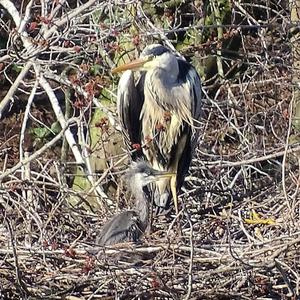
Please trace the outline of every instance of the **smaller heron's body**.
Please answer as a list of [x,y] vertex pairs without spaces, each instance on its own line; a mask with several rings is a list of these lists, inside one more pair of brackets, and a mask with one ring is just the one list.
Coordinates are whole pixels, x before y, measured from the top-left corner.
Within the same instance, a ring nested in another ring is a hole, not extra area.
[[97,240],[97,244],[101,246],[106,246],[116,244],[122,242],[129,241],[136,242],[139,240],[145,229],[142,223],[139,219],[139,216],[136,211],[132,210],[128,210],[120,213],[114,217],[107,223],[103,227],[100,235]]
[[172,176],[175,174],[166,172],[156,171],[143,161],[140,162],[134,163],[127,173],[126,175],[129,186],[135,198],[135,202],[134,209],[125,211],[115,216],[103,226],[100,234],[96,241],[97,245],[103,246],[112,245],[117,243],[130,241],[131,242],[137,242],[143,234],[148,226],[149,220],[149,198],[148,193],[144,192],[143,187],[150,183],[163,178]]

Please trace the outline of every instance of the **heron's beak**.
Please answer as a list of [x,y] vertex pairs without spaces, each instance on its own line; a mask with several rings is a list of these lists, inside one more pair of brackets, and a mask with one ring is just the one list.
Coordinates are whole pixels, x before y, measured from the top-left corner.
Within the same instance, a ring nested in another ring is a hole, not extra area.
[[178,200],[176,186],[178,185],[176,184],[177,178],[177,174],[173,172],[157,171],[156,171],[157,172],[155,175],[157,180],[165,178],[171,178],[170,180],[170,184],[172,196],[173,198],[176,215],[177,216],[179,212],[178,209]]
[[124,64],[120,66],[113,69],[112,69],[111,73],[114,74],[124,71],[129,70],[136,70],[141,68],[148,62],[152,60],[153,60],[153,55],[149,55],[132,61],[126,64]]
[[178,203],[177,188],[176,189],[177,185],[177,178],[176,176],[172,176],[170,182],[171,193],[172,193],[174,204],[176,215],[177,216],[179,212],[178,207]]

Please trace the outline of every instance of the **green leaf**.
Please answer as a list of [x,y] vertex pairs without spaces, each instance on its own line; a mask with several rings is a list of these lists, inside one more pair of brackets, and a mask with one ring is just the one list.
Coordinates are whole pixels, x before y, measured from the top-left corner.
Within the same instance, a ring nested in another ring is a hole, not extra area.
[[91,66],[90,70],[90,74],[94,76],[99,75],[101,75],[102,66],[98,64],[94,64],[96,65]]
[[58,121],[54,122],[51,126],[51,129],[54,134],[58,134],[61,130],[61,127],[59,122]]
[[32,130],[34,135],[38,138],[42,139],[46,137],[50,134],[50,132],[47,128],[43,127],[39,127],[37,128],[33,128],[33,130]]

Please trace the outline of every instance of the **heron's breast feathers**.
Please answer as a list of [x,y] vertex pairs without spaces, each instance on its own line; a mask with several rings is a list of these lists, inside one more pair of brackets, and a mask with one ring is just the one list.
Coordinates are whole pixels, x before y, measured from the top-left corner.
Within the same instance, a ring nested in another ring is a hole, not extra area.
[[[150,162],[153,166],[157,165],[158,169],[164,170],[167,164],[170,162],[174,145],[175,147],[184,131],[184,127],[187,125],[180,115],[174,112],[167,111],[155,104],[145,101],[141,114],[142,124],[142,144],[145,145],[144,152]],[[153,161],[157,159],[157,163]]]

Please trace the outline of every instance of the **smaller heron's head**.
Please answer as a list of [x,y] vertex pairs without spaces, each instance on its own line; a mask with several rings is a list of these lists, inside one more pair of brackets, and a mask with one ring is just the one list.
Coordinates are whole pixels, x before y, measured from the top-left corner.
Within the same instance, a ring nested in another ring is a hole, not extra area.
[[163,178],[170,178],[176,175],[176,173],[172,173],[167,171],[162,171],[156,170],[149,166],[149,164],[144,161],[139,161],[137,162],[133,162],[131,166],[127,172],[125,176],[126,180],[131,184],[132,189],[140,187],[144,187],[150,183],[157,181]]
[[178,65],[176,57],[169,49],[161,45],[157,44],[153,44],[146,47],[141,54],[140,58],[137,59],[130,62],[117,67],[112,70],[112,74],[113,74],[128,70],[139,71],[147,71],[152,70],[156,68],[159,68],[167,72],[174,73],[178,73]]

